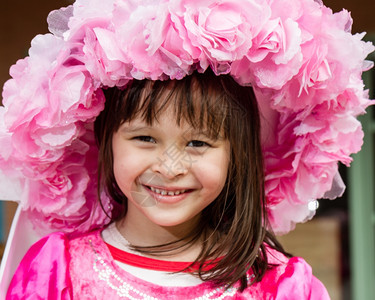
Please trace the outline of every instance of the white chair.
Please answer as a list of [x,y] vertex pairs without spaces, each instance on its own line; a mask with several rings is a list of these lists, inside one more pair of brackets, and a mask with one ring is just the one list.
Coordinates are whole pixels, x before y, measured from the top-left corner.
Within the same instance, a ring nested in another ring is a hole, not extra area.
[[[41,238],[39,234],[33,230],[33,226],[28,218],[26,213],[18,206],[16,213],[14,217],[2,259],[0,269],[0,300],[5,299],[6,293],[10,282],[21,260],[31,245]],[[10,180],[0,172],[0,199],[19,202],[21,198],[21,189],[19,183]]]

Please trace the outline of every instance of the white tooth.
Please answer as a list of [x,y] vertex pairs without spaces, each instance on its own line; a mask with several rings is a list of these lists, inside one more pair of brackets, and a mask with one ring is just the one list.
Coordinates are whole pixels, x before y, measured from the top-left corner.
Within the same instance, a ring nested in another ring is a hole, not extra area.
[[169,191],[160,189],[150,186],[151,191],[156,192],[154,193],[160,194],[164,196],[166,195],[171,196],[178,195],[183,193],[187,190],[185,190]]

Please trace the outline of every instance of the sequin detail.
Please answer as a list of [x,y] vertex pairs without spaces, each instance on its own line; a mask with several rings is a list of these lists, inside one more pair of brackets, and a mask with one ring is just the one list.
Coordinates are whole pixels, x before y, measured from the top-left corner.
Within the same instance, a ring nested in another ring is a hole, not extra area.
[[[94,271],[98,274],[99,279],[105,281],[108,286],[115,291],[120,298],[135,300],[160,300],[160,298],[156,298],[140,291],[122,279],[111,266],[108,265],[95,249],[92,244],[92,240],[89,240],[90,245],[96,256],[93,266]],[[190,300],[221,300],[227,297],[231,297],[235,295],[238,290],[236,287],[232,287],[225,290],[225,287],[218,287],[210,292],[199,297],[193,298]],[[247,275],[247,281],[249,282],[255,275]]]

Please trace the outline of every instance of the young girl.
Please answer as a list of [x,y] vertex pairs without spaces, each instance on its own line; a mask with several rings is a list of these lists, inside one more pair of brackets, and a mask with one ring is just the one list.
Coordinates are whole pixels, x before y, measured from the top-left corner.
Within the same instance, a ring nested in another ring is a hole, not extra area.
[[24,191],[21,202],[37,229],[55,231],[34,244],[23,258],[9,286],[6,299],[330,299],[325,288],[312,274],[311,269],[303,259],[286,254],[272,232],[287,232],[297,223],[312,217],[311,203],[328,192],[332,197],[340,193],[337,160],[349,164],[351,153],[359,150],[361,142],[361,126],[355,118],[370,102],[364,93],[360,77],[364,58],[374,48],[348,32],[349,15],[346,11],[334,14],[320,3],[309,0],[283,1],[131,1],[117,0],[83,1],[49,15],[51,35],[39,36],[33,41],[29,58],[18,62],[11,70],[12,79],[4,87],[4,108],[1,112],[1,142],[12,145],[0,150],[3,173],[14,179],[21,178]]

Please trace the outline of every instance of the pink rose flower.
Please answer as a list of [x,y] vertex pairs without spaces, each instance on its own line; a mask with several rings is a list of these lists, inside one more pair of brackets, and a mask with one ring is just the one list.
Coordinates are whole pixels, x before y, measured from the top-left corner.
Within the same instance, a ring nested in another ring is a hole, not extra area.
[[[88,145],[79,141],[75,141],[71,146],[67,148],[62,158],[67,160],[65,165],[58,162],[52,164],[46,165],[43,171],[35,178],[30,177],[29,181],[37,180],[37,184],[30,185],[28,191],[34,198],[34,202],[25,204],[25,208],[35,209],[47,215],[59,212],[62,208],[66,209],[65,215],[68,215],[78,211],[84,203],[84,199],[82,196],[89,180],[89,177],[86,170],[81,170],[85,159],[85,155],[89,148]],[[73,182],[79,182],[79,184],[73,184]]]
[[[96,159],[98,152],[93,135],[92,129],[87,128],[87,133],[79,140],[75,140],[72,145],[66,148],[63,159],[54,164],[50,164],[48,168],[38,174],[39,180],[34,180],[37,178],[28,178],[26,185],[26,192],[25,199],[30,199],[32,196],[33,201],[23,203],[25,209],[29,210],[32,217],[30,219],[41,227],[59,229],[69,232],[73,232],[77,231],[82,232],[90,230],[109,222],[108,218],[100,206],[97,198],[96,191],[97,181],[96,183],[97,169]],[[103,197],[104,203],[108,203],[106,208],[109,215],[111,213],[107,206],[111,204],[104,194]],[[40,223],[44,224],[42,227]]]
[[146,39],[145,40],[148,46],[146,50],[149,56],[155,56],[161,59],[160,64],[164,73],[171,79],[180,79],[188,75],[193,64],[196,62],[193,58],[194,54],[199,49],[189,48],[185,49],[184,41],[181,37],[176,25],[173,21],[173,13],[171,16],[167,5],[160,5],[155,17],[146,24],[145,35]]
[[257,36],[253,41],[254,45],[247,55],[249,61],[253,70],[256,82],[259,87],[265,87],[279,89],[289,80],[298,73],[302,63],[302,55],[300,46],[301,42],[301,31],[297,23],[291,19],[284,20],[278,19],[273,19],[268,22],[265,27]]
[[[163,63],[159,53],[151,54],[148,53],[148,44],[146,43],[147,25],[150,21],[156,17],[157,13],[154,7],[146,3],[140,6],[136,5],[135,1],[123,2],[125,1],[118,1],[113,12],[113,18],[112,22],[114,27],[113,31],[114,47],[127,54],[122,60],[125,64],[129,62],[129,66],[124,66],[129,78],[143,79],[147,77],[155,80],[160,78],[163,73],[162,67],[159,65]],[[156,8],[159,11],[163,8]],[[107,53],[110,51],[104,49]]]
[[[50,221],[47,226],[54,226],[58,224],[65,224],[63,220],[54,220],[60,216],[64,216],[71,219],[71,229],[66,230],[74,230],[74,226],[88,226],[81,222],[93,213],[87,209],[87,205],[96,203],[97,197],[85,199],[84,194],[92,177],[96,179],[96,168],[92,169],[85,167],[87,154],[91,146],[96,148],[94,141],[90,144],[79,139],[87,132],[86,123],[92,121],[104,107],[104,96],[102,90],[96,90],[93,81],[82,60],[81,44],[72,44],[71,48],[65,48],[61,40],[49,35],[34,38],[30,52],[30,57],[19,61],[11,70],[12,79],[6,83],[3,94],[5,108],[1,109],[2,118],[0,140],[6,140],[8,146],[0,151],[3,171],[7,174],[14,175],[13,168],[22,173],[23,191],[21,202],[22,207],[40,216],[48,216]],[[105,217],[95,212],[98,220],[104,221]],[[92,129],[89,134],[93,135]],[[90,169],[92,174],[87,173]]]
[[[344,10],[341,12],[333,14],[331,10],[327,8],[323,8],[320,14],[310,14],[308,18],[301,19],[301,24],[305,41],[302,45],[303,63],[297,75],[288,83],[284,86],[283,91],[276,100],[278,105],[287,107],[296,111],[305,107],[306,103],[311,103],[311,106],[317,105],[323,102],[336,98],[352,85],[350,82],[361,76],[360,74],[365,68],[363,63],[368,54],[375,49],[371,43],[362,42],[363,34],[351,35],[349,31],[352,21],[349,13]],[[360,83],[356,82],[353,86],[361,90]],[[285,98],[286,94],[292,95]],[[314,36],[313,40],[310,38]]]
[[154,3],[145,3],[141,6],[137,5],[131,1],[127,2],[118,1],[113,12],[113,19],[114,29],[107,31],[95,29],[96,36],[103,51],[104,55],[98,55],[106,66],[106,58],[121,61],[122,65],[118,63],[116,73],[122,75],[126,78],[133,78],[140,79],[149,78],[154,80],[167,78],[176,79],[180,79],[190,73],[190,68],[194,62],[191,55],[183,49],[182,40],[171,19],[168,9],[168,5],[160,1],[159,5],[155,7]]
[[229,0],[218,2],[213,0],[209,0],[197,2],[185,0],[174,3],[173,10],[172,19],[184,42],[184,46],[186,50],[190,51],[194,59],[198,59],[201,67],[204,71],[209,65],[217,74],[229,72],[231,62],[241,59],[249,50],[252,45],[252,37],[257,35],[264,22],[268,19],[270,12],[268,5],[263,1],[251,1]]
[[91,1],[83,0],[76,0],[73,5],[73,17],[69,19],[69,23],[68,24],[71,31],[70,35],[71,34],[76,35],[76,29],[81,30],[81,26],[86,23],[92,21],[99,21],[104,19],[108,20],[112,17],[112,13],[115,3],[119,0],[108,0],[104,1],[100,0],[89,0]]
[[[254,83],[261,88],[270,88],[278,90],[280,89],[299,72],[302,62],[303,56],[301,50],[301,46],[303,42],[303,38],[301,26],[298,22],[298,18],[302,15],[303,11],[302,3],[296,0],[288,1],[278,1],[270,3],[271,11],[277,11],[277,15],[267,18],[261,28],[258,34],[253,37],[252,42],[252,46],[242,60],[233,63],[231,74],[242,84]],[[276,4],[280,7],[275,8]]]
[[98,86],[102,85],[110,87],[117,86],[124,86],[129,81],[131,68],[127,63],[127,58],[117,44],[117,39],[114,32],[113,32],[108,29],[100,27],[96,27],[94,28],[87,28],[84,40],[84,49],[86,66]]
[[61,50],[63,45],[60,40],[51,35],[39,35],[32,42],[32,46],[30,50],[30,57],[19,61],[11,68],[10,72],[13,78],[6,82],[3,93],[3,102],[6,107],[4,115],[4,123],[8,132],[12,134],[12,158],[28,161],[40,158],[43,159],[55,159],[61,156],[61,152],[57,148],[54,154],[48,153],[49,148],[43,148],[38,142],[33,135],[33,130],[37,125],[37,120],[39,116],[48,113],[48,97],[49,73],[56,64],[55,56]]

